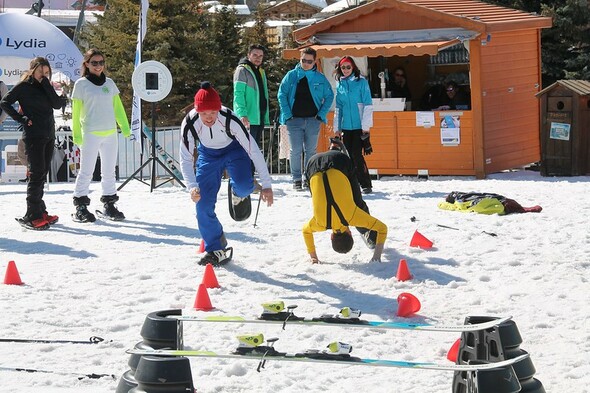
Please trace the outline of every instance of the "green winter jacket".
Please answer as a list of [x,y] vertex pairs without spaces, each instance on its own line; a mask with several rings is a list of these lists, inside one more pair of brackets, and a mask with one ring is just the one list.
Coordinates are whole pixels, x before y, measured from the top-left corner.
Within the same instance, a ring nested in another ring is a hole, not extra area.
[[265,72],[262,68],[259,68],[262,78],[264,90],[264,94],[267,102],[267,106],[264,117],[263,123],[260,118],[260,99],[259,95],[260,93],[254,72],[249,63],[241,61],[237,67],[234,74],[233,83],[234,89],[233,110],[239,118],[247,117],[250,123],[254,125],[270,125],[269,116],[268,93],[267,80]]

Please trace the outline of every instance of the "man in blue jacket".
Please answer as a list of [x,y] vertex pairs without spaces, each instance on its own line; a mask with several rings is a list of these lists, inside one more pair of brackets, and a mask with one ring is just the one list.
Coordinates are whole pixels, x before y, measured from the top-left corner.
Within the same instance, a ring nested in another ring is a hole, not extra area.
[[290,156],[290,164],[293,183],[293,188],[298,191],[303,190],[304,185],[308,187],[308,179],[302,182],[302,154],[304,154],[304,167],[311,156],[316,154],[317,143],[321,122],[326,123],[326,116],[333,102],[334,94],[329,82],[325,76],[317,70],[316,61],[316,51],[308,47],[301,50],[300,61],[295,67],[285,75],[279,87],[278,98],[281,114],[280,124],[286,124],[291,147]]

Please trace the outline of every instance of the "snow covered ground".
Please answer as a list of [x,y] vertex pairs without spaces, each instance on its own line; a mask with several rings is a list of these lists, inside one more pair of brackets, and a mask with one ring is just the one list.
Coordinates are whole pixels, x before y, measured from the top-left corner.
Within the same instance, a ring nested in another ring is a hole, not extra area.
[[[45,198],[49,211],[60,216],[60,222],[46,232],[24,231],[13,219],[25,212],[25,186],[21,184],[0,184],[0,275],[12,259],[17,264],[24,286],[0,285],[0,338],[85,339],[100,335],[108,341],[97,345],[0,343],[0,367],[23,367],[77,374],[96,373],[116,374],[117,379],[128,369],[126,350],[141,340],[140,331],[147,313],[178,307],[198,315],[222,314],[255,317],[262,311],[260,303],[279,299],[298,305],[297,314],[311,316],[337,312],[343,306],[359,307],[367,319],[459,324],[469,315],[513,315],[523,339],[521,348],[529,352],[547,393],[590,393],[590,233],[589,177],[544,178],[532,171],[495,174],[484,180],[462,177],[432,177],[426,181],[408,177],[387,177],[374,182],[375,193],[365,197],[372,212],[390,227],[383,263],[367,263],[372,254],[356,234],[354,251],[344,256],[331,251],[328,234],[315,235],[322,265],[309,264],[300,230],[311,211],[310,195],[293,191],[288,177],[274,177],[275,206],[261,207],[256,228],[251,220],[234,223],[227,213],[225,189],[222,185],[217,211],[234,252],[234,261],[215,272],[221,288],[208,290],[215,312],[190,311],[205,268],[197,265],[200,237],[189,196],[182,189],[165,185],[151,193],[148,187],[134,180],[121,191],[119,207],[129,219],[119,223],[78,224],[71,221],[73,183],[51,184]],[[191,359],[194,382],[198,392],[369,392],[450,393],[453,372],[269,362],[263,372],[256,373],[256,361],[203,359]],[[236,346],[236,334],[258,333],[280,338],[275,347],[286,352],[323,347],[336,339],[353,345],[355,356],[403,360],[447,362],[446,355],[458,334],[294,326],[282,331],[280,325],[200,324],[185,324],[185,343],[188,348],[230,351]],[[79,380],[73,375],[0,371],[0,392],[114,392],[119,380]],[[542,213],[490,216],[444,211],[436,207],[450,191],[498,192],[527,206],[542,205]],[[402,292],[411,292],[423,303],[418,315],[408,319],[396,317],[396,297]],[[416,229],[435,243],[431,251],[408,247],[412,234]],[[415,279],[400,283],[395,277],[399,259],[405,258]],[[99,208],[100,186],[92,184],[92,208]],[[453,231],[437,225],[459,228]]]

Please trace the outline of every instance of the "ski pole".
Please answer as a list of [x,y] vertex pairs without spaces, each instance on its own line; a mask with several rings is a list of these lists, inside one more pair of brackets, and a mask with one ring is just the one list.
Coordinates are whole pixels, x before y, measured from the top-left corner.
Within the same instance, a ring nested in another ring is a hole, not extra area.
[[116,376],[112,374],[99,374],[93,373],[87,374],[64,372],[50,370],[46,370],[30,368],[12,367],[8,367],[0,366],[0,371],[13,371],[33,373],[44,373],[70,376],[76,376],[80,380],[85,378],[94,379],[99,379],[105,377],[111,378],[111,379],[115,380]]
[[[269,139],[269,148],[267,154],[266,160],[267,167],[270,161],[271,173],[272,171],[272,165],[271,158],[274,140],[274,133],[278,131],[279,124],[278,120],[280,112],[278,108],[275,113],[273,127]],[[260,190],[259,198],[253,226],[255,229],[256,225],[261,201],[262,190]]]
[[75,344],[97,344],[104,341],[104,339],[96,336],[92,336],[87,340],[62,340],[40,339],[28,339],[6,338],[0,338],[0,342],[8,342],[29,343],[36,343],[59,344],[64,344],[68,343]]
[[260,191],[259,197],[258,201],[257,206],[253,227],[256,228],[257,219],[259,212],[261,201],[262,191]]

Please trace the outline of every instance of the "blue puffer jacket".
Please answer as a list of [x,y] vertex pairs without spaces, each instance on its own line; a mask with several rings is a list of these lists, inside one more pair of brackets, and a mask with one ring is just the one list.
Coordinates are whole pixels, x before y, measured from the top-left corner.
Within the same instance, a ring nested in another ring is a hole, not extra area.
[[317,65],[308,71],[303,70],[299,62],[295,68],[287,73],[283,79],[280,85],[277,96],[281,112],[280,123],[283,124],[292,117],[292,109],[295,99],[295,95],[298,83],[303,77],[307,77],[307,79],[312,97],[318,110],[317,116],[321,118],[324,123],[326,122],[326,116],[332,104],[334,98],[334,94],[328,80],[322,73],[317,70]]
[[370,89],[367,81],[363,76],[357,77],[350,75],[349,77],[340,79],[336,89],[336,103],[333,128],[334,132],[345,130],[355,130],[360,129],[368,131],[373,126],[373,109]]

